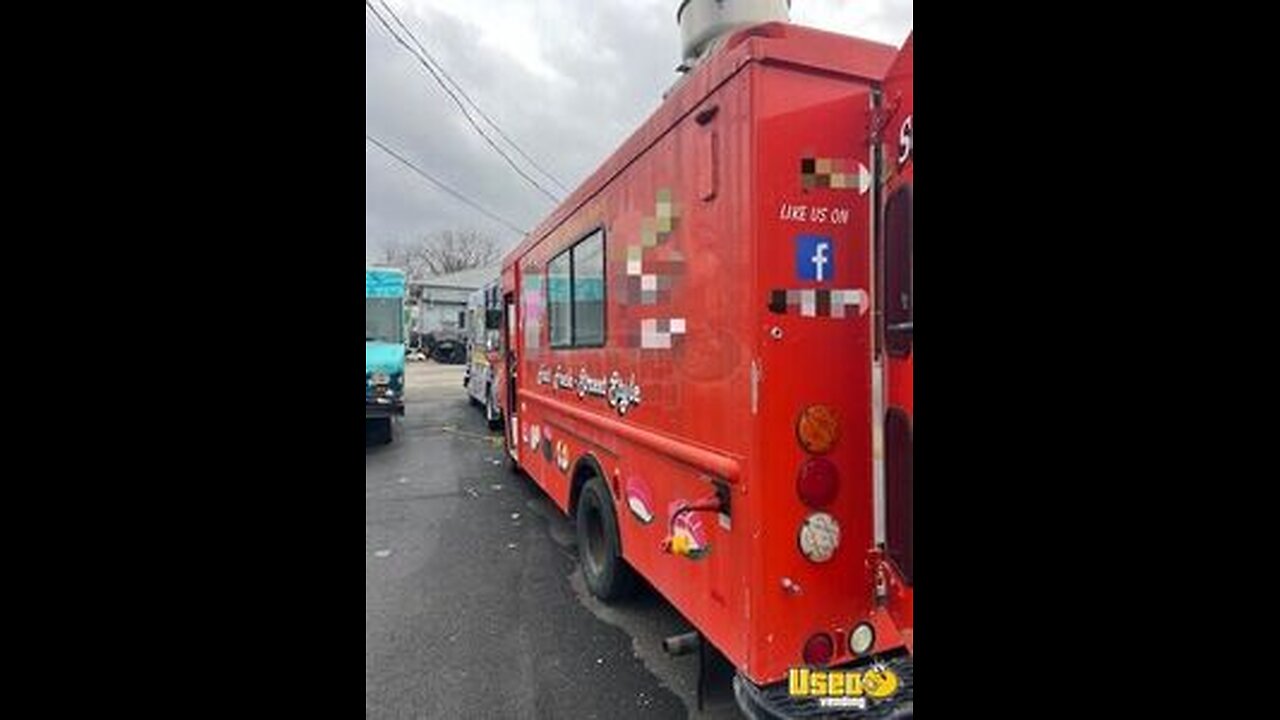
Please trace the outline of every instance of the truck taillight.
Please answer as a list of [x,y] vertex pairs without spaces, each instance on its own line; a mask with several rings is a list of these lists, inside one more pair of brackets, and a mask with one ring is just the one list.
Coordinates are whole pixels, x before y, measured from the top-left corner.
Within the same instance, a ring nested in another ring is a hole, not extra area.
[[834,409],[824,405],[811,405],[802,411],[797,422],[797,438],[802,447],[809,453],[817,455],[825,454],[834,446],[839,436],[839,419]]
[[874,627],[868,623],[863,622],[856,626],[849,636],[849,649],[854,656],[862,656],[871,650],[874,645],[875,637]]
[[806,664],[816,666],[825,666],[829,664],[834,654],[834,642],[828,633],[817,633],[809,638],[803,649],[803,659]]
[[836,497],[838,486],[838,473],[834,463],[824,458],[810,458],[800,468],[797,479],[797,491],[800,498],[805,504],[815,509],[820,509],[826,507],[832,503]]
[[815,563],[823,563],[830,560],[840,545],[840,525],[834,517],[824,512],[817,512],[808,516],[801,526],[798,539],[799,548],[806,559]]

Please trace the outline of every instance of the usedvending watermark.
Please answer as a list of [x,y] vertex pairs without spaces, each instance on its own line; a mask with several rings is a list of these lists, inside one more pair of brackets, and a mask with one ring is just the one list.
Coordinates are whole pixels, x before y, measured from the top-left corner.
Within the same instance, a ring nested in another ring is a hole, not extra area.
[[815,698],[821,707],[830,708],[866,710],[869,700],[877,701],[889,698],[899,690],[900,680],[894,671],[883,664],[876,664],[866,669],[842,671],[838,670],[816,670],[808,668],[793,668],[789,670],[788,679],[789,695],[794,698]]

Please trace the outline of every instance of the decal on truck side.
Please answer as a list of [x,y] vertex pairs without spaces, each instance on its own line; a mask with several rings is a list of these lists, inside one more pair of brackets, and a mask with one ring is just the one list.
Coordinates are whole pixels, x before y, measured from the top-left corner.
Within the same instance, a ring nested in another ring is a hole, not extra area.
[[869,308],[869,300],[866,291],[861,289],[774,289],[770,293],[767,309],[776,314],[786,314],[794,312],[804,317],[821,317],[844,318],[854,316],[845,309],[857,307],[856,316],[863,316]]
[[808,234],[803,234],[796,237],[796,272],[798,279],[820,282],[833,281],[835,272],[834,245],[832,238],[824,236]]

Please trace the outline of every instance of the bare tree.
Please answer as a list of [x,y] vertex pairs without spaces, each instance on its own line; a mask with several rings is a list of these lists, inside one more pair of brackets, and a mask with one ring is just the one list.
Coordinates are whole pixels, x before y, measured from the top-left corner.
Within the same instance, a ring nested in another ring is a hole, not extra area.
[[400,268],[411,278],[419,278],[429,275],[441,275],[491,264],[497,261],[501,255],[502,249],[493,237],[476,230],[445,230],[408,242],[394,242],[382,248],[382,264]]
[[379,264],[383,266],[397,268],[405,272],[406,277],[421,276],[423,264],[419,258],[417,243],[401,241],[392,241],[382,246]]
[[501,249],[495,239],[491,236],[475,230],[444,230],[423,239],[419,249],[419,257],[424,269],[431,274],[440,275],[488,265],[497,261],[501,254]]

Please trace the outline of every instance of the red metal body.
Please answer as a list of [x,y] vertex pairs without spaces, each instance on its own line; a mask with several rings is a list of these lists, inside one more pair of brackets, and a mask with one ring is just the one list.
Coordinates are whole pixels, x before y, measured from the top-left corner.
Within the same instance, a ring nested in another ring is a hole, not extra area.
[[[624,557],[748,678],[759,685],[784,680],[815,632],[834,639],[833,667],[852,660],[847,633],[867,620],[876,626],[875,654],[910,646],[911,592],[893,594],[894,612],[881,612],[885,598],[877,595],[881,553],[875,542],[872,374],[877,315],[869,310],[874,287],[875,165],[872,140],[877,114],[875,93],[898,53],[889,46],[797,26],[768,23],[735,34],[717,54],[700,64],[632,136],[503,261],[502,284],[508,315],[504,349],[508,365],[502,390],[508,447],[514,458],[563,510],[572,514],[581,485],[592,473],[600,473],[612,493]],[[549,304],[563,289],[549,267],[562,252],[603,229],[604,277],[601,302],[590,278],[581,278],[582,318],[603,309],[604,345],[553,348]],[[840,543],[828,560],[814,563],[800,550],[799,531],[813,512],[796,490],[801,467],[818,454],[836,468],[836,492],[822,509],[839,522]],[[801,413],[818,404],[835,412],[839,435],[827,453],[809,453],[797,434]],[[890,395],[910,408],[910,362],[888,365]],[[699,553],[670,553],[669,526],[677,520]],[[676,512],[684,505],[714,507],[717,488],[728,487],[729,512]]]
[[[887,491],[889,510],[893,515],[895,503],[904,506],[906,526],[902,533],[908,537],[905,547],[891,548],[884,564],[888,610],[896,626],[900,629],[909,649],[913,649],[913,588],[910,582],[911,564],[910,534],[913,509],[913,479],[911,465],[913,419],[913,346],[910,333],[902,333],[895,339],[887,321],[882,324],[881,346],[886,370],[886,438],[888,461],[892,465],[896,453],[900,468],[889,467]],[[894,240],[882,236],[881,248],[891,242],[905,243],[905,268],[900,270],[909,288],[912,284],[911,195],[913,184],[913,33],[907,40],[884,81],[882,105],[883,193],[888,217],[890,201],[908,203],[892,220],[885,216],[882,225],[886,235],[895,232],[894,223],[901,225]],[[893,248],[885,248],[877,260],[883,274],[891,270],[888,258]],[[909,318],[912,314],[909,302],[902,314]],[[893,425],[891,415],[897,415],[904,422]],[[883,298],[883,305],[893,302],[896,298]]]

